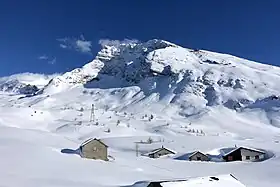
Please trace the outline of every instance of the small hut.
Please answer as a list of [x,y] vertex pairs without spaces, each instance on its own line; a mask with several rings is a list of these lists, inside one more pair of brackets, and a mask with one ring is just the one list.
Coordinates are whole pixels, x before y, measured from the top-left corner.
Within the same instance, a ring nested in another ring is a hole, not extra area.
[[93,138],[95,139],[90,138],[92,139],[89,139],[83,143],[81,144],[80,149],[81,156],[84,158],[93,159],[98,159],[106,161],[108,161],[108,150],[107,152],[108,146],[99,139]]
[[244,147],[239,147],[229,152],[223,156],[223,159],[228,162],[233,161],[258,161],[263,160],[265,156],[265,152],[256,149]]
[[189,156],[189,161],[209,161],[210,160],[208,156],[205,154],[199,151],[196,151]]
[[158,158],[162,156],[173,154],[175,154],[175,152],[169,149],[162,146],[163,147],[150,151],[152,152],[145,153],[144,156],[147,156],[151,158]]

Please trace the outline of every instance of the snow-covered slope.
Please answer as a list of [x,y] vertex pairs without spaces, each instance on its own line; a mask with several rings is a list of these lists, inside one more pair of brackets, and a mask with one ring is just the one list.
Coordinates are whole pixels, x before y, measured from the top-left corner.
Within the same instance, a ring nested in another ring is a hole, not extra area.
[[[44,92],[50,95],[62,92],[73,87],[82,86],[87,89],[93,89],[97,88],[106,89],[111,89],[126,88],[124,92],[129,92],[126,96],[126,101],[120,107],[125,108],[130,107],[132,103],[142,103],[146,101],[150,104],[153,103],[172,106],[178,108],[178,113],[183,116],[188,117],[207,113],[210,107],[222,106],[239,112],[246,108],[246,112],[256,102],[263,100],[267,103],[269,99],[277,96],[280,90],[276,83],[280,80],[280,70],[279,68],[250,61],[229,55],[210,52],[202,50],[190,50],[162,40],[151,40],[147,42],[138,44],[132,43],[121,44],[117,46],[104,46],[93,61],[80,68],[75,69],[60,76],[56,77],[45,87]],[[280,126],[280,123],[270,115],[263,109],[264,115],[267,115],[266,119],[262,119],[263,122],[276,126]]]
[[[0,97],[0,152],[1,156],[0,167],[6,169],[0,171],[0,180],[4,186],[121,186],[138,185],[137,181],[155,180],[165,178],[191,178],[232,173],[248,187],[279,186],[280,182],[278,175],[279,171],[280,140],[279,93],[280,89],[277,85],[280,80],[280,68],[262,64],[229,55],[200,50],[187,49],[169,42],[155,39],[142,43],[132,43],[104,46],[92,61],[81,67],[57,76],[24,75],[0,79],[0,87],[2,91]],[[62,149],[75,149],[88,138],[100,138],[109,146],[110,162],[95,161],[82,159],[76,154],[61,154]],[[235,145],[253,147],[266,151],[268,160],[257,163],[218,163],[219,158]],[[157,159],[149,159],[135,154],[135,142],[146,141],[152,139],[152,144],[140,144],[138,152],[143,153],[163,145],[175,151],[176,156]],[[183,155],[187,155],[197,150],[208,153],[218,161],[203,163],[176,159]],[[20,92],[21,88],[29,84],[39,88],[26,92]],[[92,104],[94,104],[94,114],[91,122]]]
[[3,77],[0,78],[0,91],[5,92],[7,92],[15,94],[20,94],[27,95],[35,93],[40,89],[41,89],[53,78],[59,75],[57,74],[51,75],[47,75],[28,73],[24,73],[22,74],[16,74],[11,76]]

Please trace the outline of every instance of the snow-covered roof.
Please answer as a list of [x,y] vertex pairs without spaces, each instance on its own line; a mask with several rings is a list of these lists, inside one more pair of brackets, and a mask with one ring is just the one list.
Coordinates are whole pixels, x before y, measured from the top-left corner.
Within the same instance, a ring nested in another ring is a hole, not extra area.
[[89,139],[83,142],[80,146],[82,147],[91,142],[92,141],[97,141],[104,145],[104,146],[108,147],[106,144],[99,139],[95,138],[89,138]]
[[207,156],[207,155],[199,151],[196,151],[192,153],[189,157],[191,157],[198,153],[203,154],[201,155]]
[[147,156],[153,154],[154,154],[162,150],[166,150],[174,154],[176,153],[176,152],[167,148],[163,147],[159,148],[158,148],[144,154],[142,154]]
[[191,179],[182,180],[168,181],[159,182],[161,187],[245,187],[245,185],[243,184],[234,177],[233,175],[229,174],[228,175],[224,175],[214,176],[203,177]]
[[260,153],[265,154],[265,152],[257,149],[247,147],[241,146],[243,147],[238,147],[235,149],[234,149],[231,151],[223,155],[226,156],[240,149],[244,149],[249,150]]

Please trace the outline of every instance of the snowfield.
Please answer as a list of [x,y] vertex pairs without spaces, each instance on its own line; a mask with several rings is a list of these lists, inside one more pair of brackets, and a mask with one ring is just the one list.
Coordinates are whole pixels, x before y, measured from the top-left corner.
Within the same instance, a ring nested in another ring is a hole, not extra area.
[[[237,187],[242,185],[236,181],[227,183],[227,175],[232,174],[247,187],[280,187],[280,158],[280,119],[279,115],[280,105],[279,91],[280,68],[254,62],[229,55],[199,50],[187,49],[162,40],[151,40],[147,42],[104,46],[92,61],[79,68],[61,75],[20,74],[9,77],[0,78],[0,155],[0,187],[36,187],[62,186],[73,187],[146,187],[147,183],[141,181],[185,179],[191,182],[178,184],[166,183],[162,186],[211,186],[208,179],[204,181],[207,176],[221,176],[217,186]],[[75,151],[87,138],[101,138],[109,147],[110,161],[82,159]],[[267,160],[261,162],[222,162],[218,159],[236,146],[251,147],[265,151]],[[141,155],[141,154],[162,146],[175,150],[176,155],[153,159]],[[208,154],[213,158],[210,162],[187,161],[185,156],[198,150]],[[149,140],[153,140],[151,144],[139,144],[139,153],[136,157],[136,142]],[[94,122],[90,122],[92,104],[94,104]],[[71,154],[63,153],[63,150],[74,150]]]

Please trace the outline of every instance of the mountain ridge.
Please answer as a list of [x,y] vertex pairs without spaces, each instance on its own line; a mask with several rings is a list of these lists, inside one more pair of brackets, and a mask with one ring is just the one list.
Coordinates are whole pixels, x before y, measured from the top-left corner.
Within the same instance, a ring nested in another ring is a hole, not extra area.
[[[118,95],[117,93],[122,93],[122,103],[117,104],[119,108],[131,108],[137,105],[142,106],[159,104],[165,107],[177,107],[178,112],[181,116],[188,117],[202,114],[217,106],[221,106],[237,112],[252,111],[258,108],[264,111],[267,117],[263,123],[269,123],[275,126],[280,126],[280,120],[274,117],[269,112],[273,111],[273,113],[280,111],[278,105],[270,104],[263,105],[265,109],[260,107],[258,103],[262,102],[269,103],[274,102],[273,98],[278,98],[279,89],[277,83],[280,79],[280,68],[251,61],[230,55],[200,50],[187,49],[163,40],[154,39],[143,43],[120,43],[116,45],[103,45],[101,50],[92,61],[81,67],[52,78],[45,86],[27,97],[35,97],[39,95],[45,95],[49,96],[64,93],[70,91],[74,88],[79,88],[81,91],[86,90],[97,90],[101,89],[104,94]],[[94,93],[97,91],[89,91]]]

